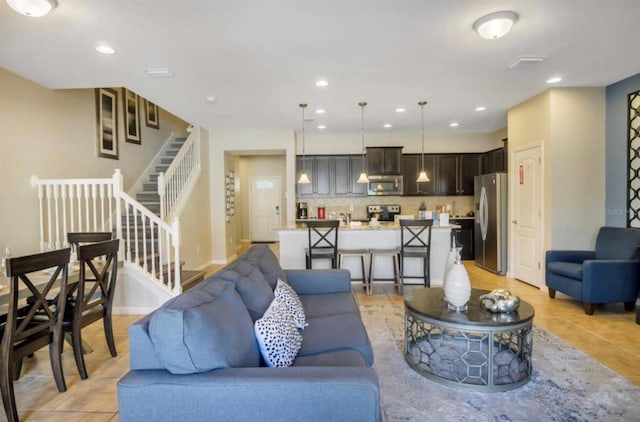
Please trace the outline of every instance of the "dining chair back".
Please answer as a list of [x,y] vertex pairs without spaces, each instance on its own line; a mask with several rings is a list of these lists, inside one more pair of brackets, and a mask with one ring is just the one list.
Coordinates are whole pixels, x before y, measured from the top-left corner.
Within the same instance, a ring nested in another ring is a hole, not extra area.
[[102,319],[108,348],[112,357],[117,356],[112,327],[112,308],[117,276],[117,257],[120,241],[116,239],[79,246],[77,250],[78,260],[80,264],[78,283],[70,286],[67,296],[67,308],[62,327],[65,332],[70,332],[72,345],[77,368],[82,379],[88,378],[82,346],[82,339],[81,334],[82,328]]
[[[432,220],[423,219],[419,220],[401,219],[399,222],[401,234],[400,266],[401,270],[401,276],[403,284],[405,278],[419,278],[424,280],[424,287],[430,287],[430,256],[431,236]],[[420,258],[423,262],[423,275],[406,275],[405,268],[405,258]]]
[[13,382],[20,373],[22,359],[49,344],[49,355],[56,386],[60,392],[66,391],[66,387],[59,348],[62,343],[62,318],[65,306],[65,295],[59,293],[56,301],[47,300],[47,297],[66,290],[68,277],[68,265],[70,257],[70,248],[63,249],[26,256],[7,259],[7,275],[10,281],[7,311],[0,327],[2,338],[0,346],[0,386],[5,413],[9,421],[19,421],[15,399]]
[[313,259],[331,259],[331,268],[337,268],[338,236],[338,232],[340,220],[319,220],[317,221],[307,221],[308,237],[308,247],[305,251],[306,257],[306,268],[311,270]]
[[77,248],[83,244],[101,242],[113,239],[113,234],[110,232],[68,232],[67,235],[67,240],[73,250],[77,253]]

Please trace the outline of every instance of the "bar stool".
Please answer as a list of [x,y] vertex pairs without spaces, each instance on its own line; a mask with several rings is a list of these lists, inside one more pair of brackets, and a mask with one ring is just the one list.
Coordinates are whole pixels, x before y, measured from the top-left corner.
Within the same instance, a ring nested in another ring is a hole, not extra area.
[[[371,295],[374,281],[394,281],[394,285],[398,290],[398,294],[403,295],[402,283],[400,278],[399,265],[400,250],[396,248],[394,249],[369,249],[369,280],[367,293]],[[376,257],[391,257],[393,262],[393,278],[375,278],[373,269],[374,267],[374,261]]]
[[[400,268],[400,275],[404,284],[404,278],[415,278],[424,279],[424,287],[430,287],[430,250],[431,236],[432,220],[412,220],[404,219],[399,221],[401,233]],[[423,260],[423,275],[413,275],[409,276],[405,274],[405,258],[418,258]]]
[[339,220],[320,220],[316,221],[307,221],[308,235],[308,248],[305,249],[306,265],[306,269],[312,269],[312,263],[314,259],[327,259],[331,260],[331,268],[337,269],[337,253]]
[[361,278],[351,278],[351,281],[362,281],[365,291],[369,292],[370,287],[369,284],[370,284],[365,269],[365,260],[369,253],[369,249],[339,249],[338,252],[338,268],[343,268],[343,260],[345,257],[360,258],[361,270]]

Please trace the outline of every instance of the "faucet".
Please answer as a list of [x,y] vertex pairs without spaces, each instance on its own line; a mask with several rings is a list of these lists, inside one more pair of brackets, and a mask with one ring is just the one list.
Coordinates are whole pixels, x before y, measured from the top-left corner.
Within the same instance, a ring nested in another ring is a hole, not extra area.
[[349,212],[345,213],[341,212],[340,214],[339,212],[340,219],[346,223],[344,224],[349,224],[351,221],[351,213]]

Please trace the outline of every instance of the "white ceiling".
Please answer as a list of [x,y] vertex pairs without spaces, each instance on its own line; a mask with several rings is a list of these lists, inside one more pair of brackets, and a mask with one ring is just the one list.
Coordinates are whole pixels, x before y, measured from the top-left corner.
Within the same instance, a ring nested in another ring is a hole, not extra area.
[[[292,129],[301,127],[299,102],[309,102],[308,114],[316,120],[306,128],[313,134],[316,124],[326,124],[326,134],[360,130],[359,100],[368,101],[365,116],[367,131],[417,131],[421,125],[417,100],[426,99],[425,130],[429,132],[490,132],[505,126],[507,109],[546,89],[546,78],[561,74],[565,87],[604,86],[640,72],[640,0],[327,0],[323,1],[283,0],[58,0],[58,8],[45,18],[29,18],[13,12],[4,1],[0,1],[0,66],[53,89],[124,85],[188,121],[211,129],[224,128]],[[482,15],[501,10],[513,10],[521,16],[510,34],[496,41],[482,40],[472,29],[473,22]],[[520,55],[540,55],[548,57],[542,64],[511,71],[505,67]],[[167,67],[176,75],[170,79],[150,79],[144,69]],[[99,42],[106,42],[118,51],[114,56],[98,55],[93,48]],[[330,86],[318,89],[313,82],[326,77]],[[408,108],[404,115],[393,112],[399,105]],[[216,104],[207,104],[205,96],[216,96]],[[315,108],[327,109],[323,116],[314,115]],[[488,107],[484,112],[473,111],[479,104]],[[448,127],[453,120],[461,123],[457,129]],[[381,128],[386,122],[394,124],[392,129]]]

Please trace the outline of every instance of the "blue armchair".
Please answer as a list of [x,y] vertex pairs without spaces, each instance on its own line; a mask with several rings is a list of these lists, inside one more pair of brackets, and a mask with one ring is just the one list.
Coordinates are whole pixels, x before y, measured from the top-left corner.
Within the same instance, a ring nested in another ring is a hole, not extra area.
[[549,289],[549,298],[554,298],[557,290],[583,302],[586,315],[593,315],[597,303],[624,302],[626,311],[632,311],[638,297],[640,270],[640,262],[638,258],[638,249],[640,245],[640,229],[626,228],[602,227],[599,231],[596,242],[595,251],[583,251],[551,250],[546,252],[546,283]]

